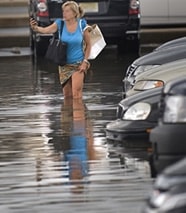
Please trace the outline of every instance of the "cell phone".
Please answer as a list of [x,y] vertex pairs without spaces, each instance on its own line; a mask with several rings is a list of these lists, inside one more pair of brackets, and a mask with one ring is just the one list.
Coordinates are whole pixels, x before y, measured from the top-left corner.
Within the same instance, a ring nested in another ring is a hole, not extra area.
[[30,15],[30,19],[34,20],[34,16],[32,15]]

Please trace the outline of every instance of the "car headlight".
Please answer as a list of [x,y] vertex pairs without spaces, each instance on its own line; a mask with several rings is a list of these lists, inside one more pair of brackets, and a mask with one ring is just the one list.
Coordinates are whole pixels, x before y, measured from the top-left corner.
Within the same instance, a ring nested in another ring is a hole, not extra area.
[[150,201],[151,205],[152,205],[157,208],[161,207],[164,203],[169,197],[167,194],[168,193],[162,193],[157,190],[155,190],[152,195]]
[[154,68],[158,66],[161,66],[159,65],[144,65],[142,66],[138,66],[135,71],[134,74],[134,76],[140,75],[139,74],[144,72],[150,69]]
[[173,123],[181,123],[186,122],[186,107],[185,109],[186,101],[186,97],[181,95],[179,96],[169,96],[166,98],[164,115],[163,120],[164,118],[164,122]]
[[150,113],[151,109],[151,105],[147,103],[146,103],[141,102],[137,103],[128,108],[128,110],[124,113],[123,118],[123,119],[128,120],[145,120],[148,116]]
[[164,82],[160,80],[140,80],[142,81],[137,81],[134,86],[133,89],[136,90],[143,91],[159,87],[163,87],[164,86]]

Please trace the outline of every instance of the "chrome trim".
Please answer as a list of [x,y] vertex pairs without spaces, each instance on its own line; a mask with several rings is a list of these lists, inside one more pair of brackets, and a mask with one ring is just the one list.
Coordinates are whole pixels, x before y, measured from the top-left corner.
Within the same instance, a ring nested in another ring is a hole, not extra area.
[[125,34],[138,34],[140,32],[137,30],[130,30],[125,32],[127,33]]

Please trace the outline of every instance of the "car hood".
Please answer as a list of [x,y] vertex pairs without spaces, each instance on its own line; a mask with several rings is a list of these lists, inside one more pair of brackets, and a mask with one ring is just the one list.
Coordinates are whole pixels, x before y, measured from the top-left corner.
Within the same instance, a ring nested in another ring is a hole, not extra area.
[[[149,103],[151,106],[152,107],[150,115],[149,115],[147,120],[153,122],[157,122],[157,118],[159,113],[158,106],[159,101],[160,103],[160,99],[162,92],[162,88],[156,88],[152,90],[145,91],[136,95],[131,96],[122,100],[118,105],[117,110],[117,120],[119,119],[123,120],[123,115],[128,109],[130,107],[137,103],[143,102],[144,103]],[[136,122],[135,120],[132,122]]]
[[168,48],[175,46],[184,45],[186,45],[186,37],[179,37],[181,38],[171,40],[162,44],[163,45],[158,46],[154,51],[158,51]]
[[128,97],[124,99],[121,101],[120,101],[119,105],[122,106],[130,106],[138,102],[143,102],[149,100],[151,100],[151,98],[155,98],[155,97],[159,98],[156,100],[159,100],[162,90],[162,88],[156,88],[150,91],[150,90],[145,91],[142,93],[137,94],[130,97]]
[[135,79],[136,82],[140,80],[157,80],[155,79],[161,80],[165,82],[166,82],[180,76],[185,76],[186,74],[186,59],[181,59],[183,60],[174,61],[163,65],[158,67],[153,68],[145,72],[138,75]]
[[[135,82],[144,80],[146,81],[159,80],[164,82],[165,83],[166,83],[174,79],[182,76],[186,77],[186,59],[181,59],[183,60],[180,60],[168,63],[151,69],[145,72],[140,74],[135,78]],[[126,97],[132,96],[135,94],[139,94],[140,92],[144,92],[138,85],[138,90],[135,89],[135,85],[133,88],[128,90],[126,94]],[[153,90],[151,89],[150,89],[148,90]]]
[[148,65],[161,65],[173,61],[186,58],[186,42],[185,45],[179,45],[173,46],[169,48],[162,49],[161,51],[154,51],[141,57],[140,57],[133,62],[133,65],[137,66]]

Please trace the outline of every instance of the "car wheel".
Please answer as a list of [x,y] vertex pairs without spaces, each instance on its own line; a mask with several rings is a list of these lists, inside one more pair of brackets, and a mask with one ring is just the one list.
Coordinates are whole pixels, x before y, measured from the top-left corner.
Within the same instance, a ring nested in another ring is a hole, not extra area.
[[32,30],[30,28],[30,32],[29,36],[30,34],[29,41],[29,45],[32,52],[33,54],[34,48],[34,34]]
[[30,34],[30,47],[34,57],[43,57],[46,53],[48,47],[49,39],[41,40],[39,39],[38,41],[35,34],[31,31]]
[[139,53],[140,42],[139,39],[135,39],[135,40],[130,41],[132,40],[127,41],[129,48],[130,51],[132,52]]
[[38,41],[40,42],[35,42],[34,48],[36,49],[34,49],[36,57],[46,56],[45,55],[47,50],[48,44],[44,43],[46,42],[42,42]]
[[118,42],[117,46],[118,54],[134,53],[140,54],[139,53],[140,42],[138,38],[132,39],[132,40],[125,38],[126,39],[122,39]]

